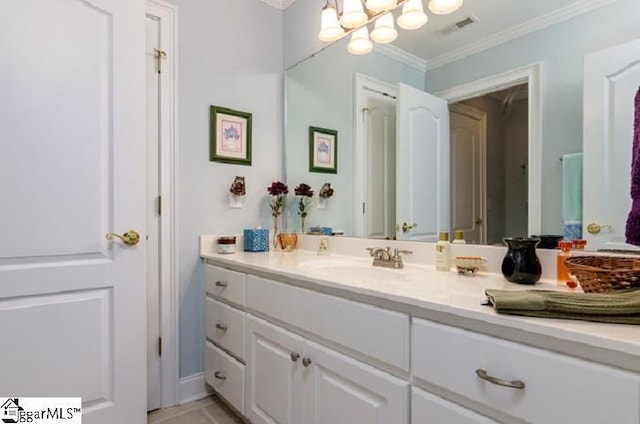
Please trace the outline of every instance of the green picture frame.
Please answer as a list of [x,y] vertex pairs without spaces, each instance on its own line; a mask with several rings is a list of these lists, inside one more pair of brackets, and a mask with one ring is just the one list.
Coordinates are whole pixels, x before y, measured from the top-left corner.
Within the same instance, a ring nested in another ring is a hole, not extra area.
[[338,132],[334,130],[311,126],[309,128],[309,172],[337,174],[337,160]]
[[210,147],[209,160],[213,161],[241,165],[251,165],[252,157],[252,114],[218,106],[210,105]]

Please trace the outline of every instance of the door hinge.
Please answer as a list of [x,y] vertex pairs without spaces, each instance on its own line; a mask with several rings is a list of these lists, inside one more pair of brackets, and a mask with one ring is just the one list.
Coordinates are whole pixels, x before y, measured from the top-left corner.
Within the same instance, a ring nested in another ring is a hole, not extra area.
[[158,355],[161,356],[162,356],[162,337],[159,337],[158,340]]
[[365,202],[363,202],[362,205],[362,213],[365,214]]
[[161,196],[158,196],[157,199],[157,210],[158,216],[161,216],[162,209]]

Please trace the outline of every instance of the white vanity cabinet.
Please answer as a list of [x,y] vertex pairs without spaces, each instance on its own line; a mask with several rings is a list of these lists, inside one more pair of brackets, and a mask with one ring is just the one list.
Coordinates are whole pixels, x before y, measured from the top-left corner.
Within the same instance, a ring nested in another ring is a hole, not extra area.
[[248,337],[246,416],[253,424],[295,424],[304,422],[311,424],[350,424],[354,423],[381,424],[399,424],[408,423],[409,396],[409,383],[352,358],[249,314],[247,327]]
[[421,319],[414,319],[412,325],[412,370],[415,385],[434,386],[483,409],[505,417],[505,421],[550,424],[574,423],[591,424],[613,423],[620,424],[640,424],[640,375],[580,359]]
[[498,422],[479,414],[459,405],[415,387],[412,390],[411,413],[411,422],[415,424],[441,423],[464,424],[498,424]]
[[229,270],[208,264],[204,264],[204,285],[205,289],[204,314],[205,342],[204,361],[204,380],[222,397],[240,412],[244,414],[245,370],[245,338],[246,314],[245,310],[246,274]]

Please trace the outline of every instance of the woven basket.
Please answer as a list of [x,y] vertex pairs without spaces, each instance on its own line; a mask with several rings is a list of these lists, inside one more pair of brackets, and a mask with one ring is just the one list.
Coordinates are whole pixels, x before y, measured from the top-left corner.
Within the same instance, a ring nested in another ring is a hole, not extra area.
[[570,273],[575,275],[584,292],[608,292],[618,290],[634,288],[640,288],[640,258],[628,257],[596,256],[574,256],[566,258],[565,262]]

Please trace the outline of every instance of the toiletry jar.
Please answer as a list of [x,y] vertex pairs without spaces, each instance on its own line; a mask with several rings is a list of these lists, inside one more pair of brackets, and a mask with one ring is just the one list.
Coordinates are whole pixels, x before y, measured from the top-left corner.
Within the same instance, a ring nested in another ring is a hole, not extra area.
[[269,230],[257,228],[258,229],[245,229],[243,233],[244,243],[244,251],[255,252],[263,252],[269,250]]

